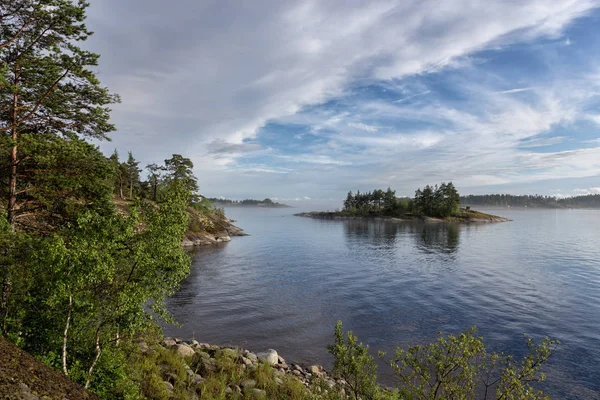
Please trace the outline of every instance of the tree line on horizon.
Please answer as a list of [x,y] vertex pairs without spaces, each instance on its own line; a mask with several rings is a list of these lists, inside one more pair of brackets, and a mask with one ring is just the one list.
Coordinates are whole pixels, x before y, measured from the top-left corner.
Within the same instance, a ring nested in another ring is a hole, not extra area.
[[444,183],[433,186],[427,185],[422,189],[418,189],[415,193],[414,198],[396,197],[396,191],[389,188],[385,191],[380,189],[376,189],[371,192],[363,192],[357,191],[354,195],[351,190],[344,201],[342,212],[352,215],[380,215],[400,217],[409,214],[443,218],[453,216],[458,214],[460,210],[460,196],[452,182]]
[[460,197],[461,203],[466,205],[481,206],[506,207],[529,207],[552,208],[600,208],[600,194],[592,194],[561,198],[553,196],[533,195],[488,194],[486,195],[469,195]]
[[254,206],[259,205],[282,205],[281,203],[275,202],[270,199],[271,198],[266,198],[263,200],[252,199],[236,200],[221,198],[216,198],[212,197],[210,198],[206,198],[206,200],[214,204],[242,205]]

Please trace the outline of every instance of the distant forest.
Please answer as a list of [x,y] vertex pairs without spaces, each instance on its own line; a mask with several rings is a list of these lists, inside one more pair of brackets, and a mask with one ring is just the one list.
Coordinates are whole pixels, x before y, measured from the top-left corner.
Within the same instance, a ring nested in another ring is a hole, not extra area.
[[531,195],[488,194],[490,195],[475,195],[461,196],[461,204],[471,206],[523,207],[552,208],[600,208],[600,194],[585,195],[565,198],[560,198],[549,196]]
[[218,198],[205,198],[209,201],[214,204],[221,204],[233,206],[250,206],[273,207],[290,207],[280,203],[274,202],[269,198],[262,200],[250,199],[240,200],[242,201],[228,199]]

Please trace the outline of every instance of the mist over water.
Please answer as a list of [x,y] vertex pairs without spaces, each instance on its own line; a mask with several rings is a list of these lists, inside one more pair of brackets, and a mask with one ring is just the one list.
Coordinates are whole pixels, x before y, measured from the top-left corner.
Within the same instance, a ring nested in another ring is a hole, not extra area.
[[[488,209],[484,211],[514,219],[508,223],[470,225],[406,223],[361,220],[331,221],[294,217],[295,209],[230,208],[225,212],[251,235],[216,247],[202,248],[195,255],[191,274],[168,303],[168,308],[183,328],[167,327],[164,333],[206,342],[241,346],[257,351],[273,347],[289,361],[330,366],[331,358],[324,347],[332,341],[335,322],[339,319],[374,350],[392,351],[395,347],[434,341],[438,332],[457,334],[476,324],[489,350],[507,352],[522,357],[526,349],[523,333],[540,339],[546,335],[563,343],[546,368],[548,379],[542,386],[554,398],[600,399],[600,248],[599,244],[600,210]],[[391,376],[383,369],[382,379],[391,384]]]

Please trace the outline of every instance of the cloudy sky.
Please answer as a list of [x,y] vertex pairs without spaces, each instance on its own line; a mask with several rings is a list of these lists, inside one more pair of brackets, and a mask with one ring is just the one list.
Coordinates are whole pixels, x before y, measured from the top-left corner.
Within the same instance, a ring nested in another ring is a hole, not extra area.
[[461,193],[498,193],[570,195],[600,192],[600,1],[588,0],[436,0],[307,1],[151,0],[93,0],[87,24],[97,34],[85,45],[103,55],[98,70],[101,81],[122,96],[122,104],[114,106],[113,119],[118,128],[112,142],[100,144],[105,153],[131,151],[144,165],[179,153],[193,160],[203,195],[235,198],[342,199],[348,190],[394,187],[400,195],[411,195],[421,185],[453,180]]

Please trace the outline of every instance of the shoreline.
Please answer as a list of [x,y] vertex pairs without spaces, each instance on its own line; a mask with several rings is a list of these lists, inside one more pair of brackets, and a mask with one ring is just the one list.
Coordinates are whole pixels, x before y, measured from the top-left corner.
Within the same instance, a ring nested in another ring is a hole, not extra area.
[[[185,360],[194,359],[199,360],[199,368],[195,371],[186,365],[187,373],[195,383],[205,383],[205,377],[201,376],[217,370],[218,361],[227,358],[234,362],[243,370],[254,371],[261,363],[271,366],[276,377],[288,376],[298,379],[307,389],[317,379],[321,380],[330,388],[343,383],[340,379],[332,378],[322,365],[312,365],[308,366],[297,363],[288,363],[275,349],[270,349],[260,352],[254,352],[241,347],[229,346],[223,346],[199,342],[195,339],[185,340],[173,337],[164,337],[157,345],[164,349],[173,351]],[[241,393],[250,390],[255,390],[256,382],[251,380],[244,380],[238,385],[229,386],[228,391]],[[143,341],[138,343],[141,353],[151,352],[153,348]]]
[[510,222],[510,219],[494,215],[471,211],[469,213],[474,215],[468,215],[464,217],[437,218],[431,217],[411,216],[407,218],[379,215],[367,215],[365,216],[347,215],[341,212],[314,212],[308,212],[293,214],[296,216],[316,219],[339,220],[376,220],[404,223],[483,223]]
[[182,242],[182,246],[187,248],[203,246],[227,242],[231,241],[232,237],[250,236],[244,230],[232,224],[235,220],[227,219],[221,231],[214,233],[204,231],[200,232],[186,232],[185,236]]

